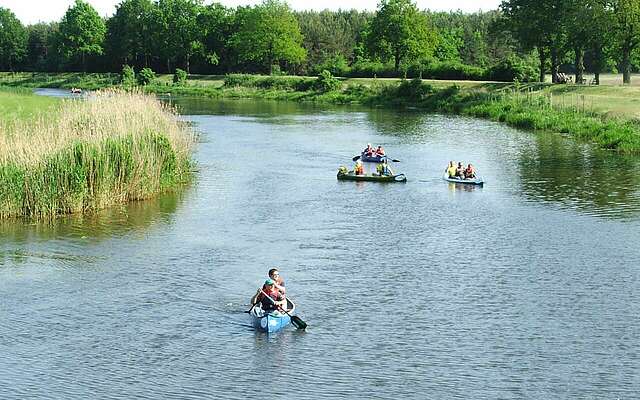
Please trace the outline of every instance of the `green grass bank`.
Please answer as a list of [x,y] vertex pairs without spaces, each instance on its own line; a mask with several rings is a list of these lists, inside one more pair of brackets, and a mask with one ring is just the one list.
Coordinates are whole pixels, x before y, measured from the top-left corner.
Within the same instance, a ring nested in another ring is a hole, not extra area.
[[[497,82],[381,79],[369,78],[338,79],[331,77],[320,79],[313,77],[240,75],[214,76],[191,75],[185,83],[179,85],[173,84],[171,75],[161,75],[143,89],[150,93],[221,98],[248,98],[335,104],[360,104],[376,107],[412,107],[428,111],[460,114],[495,120],[526,130],[542,130],[562,133],[580,140],[595,142],[602,147],[627,153],[640,153],[640,86],[625,87],[617,85],[612,77],[602,76],[601,81],[609,84],[599,86],[579,85],[524,84]],[[118,85],[118,76],[114,74],[35,74],[27,73],[11,74],[0,74],[0,85],[19,87],[79,87],[87,89]]]
[[50,218],[60,214],[87,212],[122,203],[149,198],[189,181],[192,173],[191,162],[191,150],[194,143],[194,136],[190,129],[179,122],[174,111],[150,96],[111,90],[98,92],[87,101],[45,99],[56,112],[42,113],[41,100],[36,96],[0,91],[0,105],[10,108],[11,103],[26,101],[25,112],[4,115],[0,116],[0,218],[17,217]]

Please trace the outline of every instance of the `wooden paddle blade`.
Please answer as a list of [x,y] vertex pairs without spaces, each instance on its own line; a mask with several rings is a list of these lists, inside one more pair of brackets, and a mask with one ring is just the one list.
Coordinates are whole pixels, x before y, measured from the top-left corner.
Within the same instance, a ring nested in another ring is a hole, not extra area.
[[292,323],[297,329],[304,330],[307,328],[307,325],[303,320],[296,316],[291,316],[291,321]]
[[354,161],[354,162],[361,158],[361,155],[358,155],[354,157],[353,156],[352,161]]

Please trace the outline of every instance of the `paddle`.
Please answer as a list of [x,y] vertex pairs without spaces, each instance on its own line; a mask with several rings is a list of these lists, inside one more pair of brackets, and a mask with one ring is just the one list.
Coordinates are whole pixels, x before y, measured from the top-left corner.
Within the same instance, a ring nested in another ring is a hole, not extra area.
[[298,329],[302,330],[306,329],[307,325],[303,320],[296,316],[291,315],[291,314],[280,306],[276,304],[276,302],[261,289],[260,290],[265,297],[266,297],[283,312],[290,316],[292,324]]

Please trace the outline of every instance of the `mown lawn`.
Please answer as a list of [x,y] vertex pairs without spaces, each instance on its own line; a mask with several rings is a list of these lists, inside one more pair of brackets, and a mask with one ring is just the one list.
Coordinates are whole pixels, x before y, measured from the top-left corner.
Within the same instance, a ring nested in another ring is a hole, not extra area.
[[32,95],[29,91],[0,88],[0,121],[7,122],[34,119],[38,117],[56,112],[62,102],[58,99],[49,97]]

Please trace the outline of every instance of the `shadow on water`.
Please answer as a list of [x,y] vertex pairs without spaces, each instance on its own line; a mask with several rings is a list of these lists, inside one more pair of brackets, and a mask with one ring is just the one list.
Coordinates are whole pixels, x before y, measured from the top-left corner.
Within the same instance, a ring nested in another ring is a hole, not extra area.
[[640,166],[640,160],[634,156],[626,156],[597,149],[592,146],[566,140],[558,135],[537,135],[534,146],[521,152],[519,156],[519,170],[522,194],[531,201],[542,201],[555,203],[564,208],[572,209],[586,214],[621,219],[629,219],[638,215],[640,203],[640,175],[636,172]]

